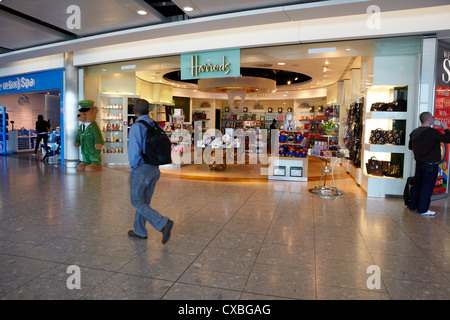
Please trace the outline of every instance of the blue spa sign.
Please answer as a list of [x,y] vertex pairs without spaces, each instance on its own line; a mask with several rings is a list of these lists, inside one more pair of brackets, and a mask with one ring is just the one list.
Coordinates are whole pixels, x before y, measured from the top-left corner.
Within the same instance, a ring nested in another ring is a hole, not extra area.
[[51,89],[55,89],[59,88],[62,89],[63,85],[63,72],[62,68],[57,70],[54,70],[22,75],[4,78],[0,78],[0,95],[5,94],[11,94],[28,92],[41,91]]
[[230,50],[225,50],[205,52],[185,54],[182,54],[180,63],[181,67],[181,80],[210,78],[233,77],[240,77],[240,49],[228,49]]

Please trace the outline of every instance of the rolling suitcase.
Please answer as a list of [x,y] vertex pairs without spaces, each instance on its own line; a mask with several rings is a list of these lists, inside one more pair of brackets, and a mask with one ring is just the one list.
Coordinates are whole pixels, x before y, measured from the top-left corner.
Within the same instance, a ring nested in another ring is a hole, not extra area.
[[403,196],[404,201],[405,205],[409,207],[410,202],[411,198],[411,189],[415,182],[415,177],[408,177],[405,186]]

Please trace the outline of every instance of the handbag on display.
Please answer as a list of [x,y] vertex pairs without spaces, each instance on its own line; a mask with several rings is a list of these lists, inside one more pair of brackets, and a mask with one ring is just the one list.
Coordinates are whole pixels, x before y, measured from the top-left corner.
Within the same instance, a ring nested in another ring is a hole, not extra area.
[[387,104],[387,110],[385,111],[403,112],[407,111],[407,104],[406,100],[400,99],[398,100]]
[[366,164],[367,173],[370,174],[377,176],[383,176],[382,163],[381,164],[379,160],[377,160],[375,156],[374,156],[370,158]]
[[386,133],[385,140],[386,138],[386,143],[396,145],[404,145],[404,130],[388,130]]
[[402,169],[400,163],[396,164],[393,164],[391,163],[388,170],[385,174],[385,176],[397,178],[401,178],[402,176]]
[[387,111],[387,104],[383,102],[376,102],[378,103],[373,103],[371,106],[370,111]]
[[370,144],[385,144],[386,142],[386,130],[381,129],[377,128],[379,129],[371,130],[369,141]]

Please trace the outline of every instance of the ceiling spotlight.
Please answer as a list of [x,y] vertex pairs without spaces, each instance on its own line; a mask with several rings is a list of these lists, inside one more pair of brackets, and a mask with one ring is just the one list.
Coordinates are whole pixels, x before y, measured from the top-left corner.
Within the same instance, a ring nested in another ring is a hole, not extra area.
[[326,72],[328,70],[326,66],[323,67],[323,72]]
[[278,62],[278,65],[282,66],[280,65],[285,65],[285,63],[283,62]]
[[139,10],[136,12],[140,15],[147,15],[147,12],[144,10]]
[[189,6],[185,6],[184,8],[183,6],[183,11],[188,12],[192,12],[194,9],[193,8]]

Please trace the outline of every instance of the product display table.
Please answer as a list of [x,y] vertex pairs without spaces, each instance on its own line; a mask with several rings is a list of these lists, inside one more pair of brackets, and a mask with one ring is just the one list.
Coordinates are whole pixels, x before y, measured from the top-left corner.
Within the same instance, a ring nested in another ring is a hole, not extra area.
[[[324,196],[338,196],[344,193],[338,189],[335,181],[333,172],[335,165],[341,157],[331,157],[315,156],[311,156],[319,159],[321,163],[322,169],[319,185],[309,190],[312,193]],[[326,183],[328,173],[330,173],[334,186],[327,186]],[[323,179],[323,186],[321,184]]]

